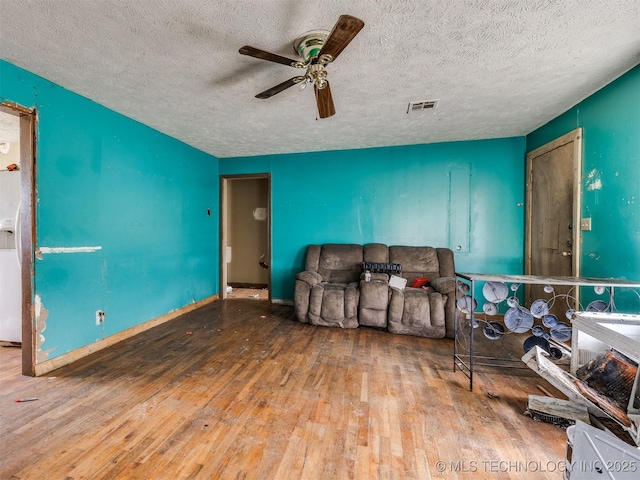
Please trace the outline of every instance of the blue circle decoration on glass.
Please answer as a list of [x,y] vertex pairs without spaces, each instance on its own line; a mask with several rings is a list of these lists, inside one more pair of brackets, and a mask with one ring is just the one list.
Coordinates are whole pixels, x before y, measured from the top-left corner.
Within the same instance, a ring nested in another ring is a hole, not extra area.
[[470,291],[470,287],[468,284],[461,282],[459,283],[458,284],[458,290],[463,294],[465,294],[469,292]]
[[475,298],[472,299],[472,297],[468,295],[463,296],[459,297],[456,303],[458,308],[461,312],[466,314],[470,313],[475,310],[477,306],[477,302]]
[[551,328],[550,333],[552,339],[560,342],[564,342],[570,340],[572,336],[572,329],[568,324],[560,322],[555,327]]
[[501,337],[504,333],[504,328],[502,324],[497,322],[487,322],[483,328],[483,333],[488,339],[495,340]]
[[523,342],[523,348],[525,352],[527,352],[536,346],[540,347],[547,352],[551,349],[548,341],[542,337],[530,336]]
[[520,305],[517,297],[509,297],[507,300],[507,305],[513,308],[517,308]]
[[605,286],[604,286],[599,285],[594,287],[594,291],[597,295],[601,295],[603,294],[605,290]]
[[532,327],[531,331],[534,336],[538,337],[542,336],[545,332],[544,328],[542,326],[536,325]]
[[519,288],[520,285],[516,283],[515,283],[510,286],[512,287],[510,287],[513,292],[516,292]]
[[603,312],[607,311],[608,307],[607,303],[601,300],[595,300],[588,304],[587,309],[588,312]]
[[542,317],[542,323],[544,327],[550,328],[555,327],[558,323],[558,318],[553,314],[547,314]]
[[534,323],[534,317],[530,313],[523,309],[512,307],[504,314],[504,323],[507,328],[514,333],[523,333],[531,329]]
[[534,301],[531,305],[530,310],[532,315],[536,318],[541,318],[545,315],[549,314],[549,305],[544,299],[539,299]]
[[549,294],[554,292],[554,289],[552,285],[545,285],[544,290],[545,293],[549,293]]
[[485,298],[488,302],[495,303],[499,303],[503,301],[507,298],[509,291],[508,287],[504,283],[500,282],[491,281],[486,283],[483,287],[482,291]]
[[566,318],[570,320],[573,319],[574,313],[575,315],[575,310],[573,309],[568,309],[565,314]]
[[485,302],[483,305],[483,310],[486,315],[496,315],[498,312],[498,306],[494,303],[489,302]]
[[550,346],[549,352],[552,359],[556,360],[560,360],[561,359],[563,355],[562,350],[554,346]]

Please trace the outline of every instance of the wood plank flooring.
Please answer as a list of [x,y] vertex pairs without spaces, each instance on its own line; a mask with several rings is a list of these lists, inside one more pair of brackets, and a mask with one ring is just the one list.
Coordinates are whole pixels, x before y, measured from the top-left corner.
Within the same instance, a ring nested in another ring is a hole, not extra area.
[[[40,378],[20,376],[20,349],[0,348],[0,479],[377,479],[562,479],[566,435],[562,429],[523,416],[529,394],[542,394],[537,384],[554,391],[551,386],[531,371],[476,370],[474,391],[469,393],[466,375],[452,371],[452,341],[395,335],[372,329],[343,330],[300,324],[293,320],[292,308],[253,300],[223,300],[206,306]],[[37,397],[37,401],[16,404],[15,399]]]

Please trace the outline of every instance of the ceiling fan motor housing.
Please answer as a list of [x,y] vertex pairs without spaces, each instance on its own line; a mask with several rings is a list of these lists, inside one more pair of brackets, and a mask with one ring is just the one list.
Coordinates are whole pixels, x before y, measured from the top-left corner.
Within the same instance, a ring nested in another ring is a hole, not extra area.
[[303,58],[305,62],[312,58],[317,57],[321,50],[328,36],[329,32],[324,30],[314,30],[304,34],[296,39],[293,45],[295,52]]

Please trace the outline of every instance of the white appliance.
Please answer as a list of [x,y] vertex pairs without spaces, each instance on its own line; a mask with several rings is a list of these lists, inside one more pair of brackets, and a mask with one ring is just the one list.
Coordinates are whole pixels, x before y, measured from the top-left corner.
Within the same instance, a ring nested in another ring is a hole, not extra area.
[[20,199],[20,176],[19,172],[0,171],[0,341],[22,343],[22,281],[20,272],[19,247],[20,227],[19,223]]
[[16,248],[12,249],[0,249],[0,341],[15,342],[21,342],[21,281],[20,268],[17,257]]

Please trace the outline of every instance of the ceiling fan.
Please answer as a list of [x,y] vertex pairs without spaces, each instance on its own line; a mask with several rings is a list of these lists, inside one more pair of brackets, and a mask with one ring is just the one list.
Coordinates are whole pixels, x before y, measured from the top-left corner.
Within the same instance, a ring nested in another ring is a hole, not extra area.
[[255,96],[260,99],[266,99],[297,84],[302,88],[312,84],[314,89],[319,117],[326,118],[335,115],[335,109],[327,77],[326,65],[333,62],[364,26],[364,21],[350,15],[341,15],[331,32],[321,31],[311,31],[296,39],[294,43],[294,50],[303,60],[296,60],[275,54],[250,46],[244,46],[240,48],[239,53],[257,58],[306,70],[305,74],[293,77]]

